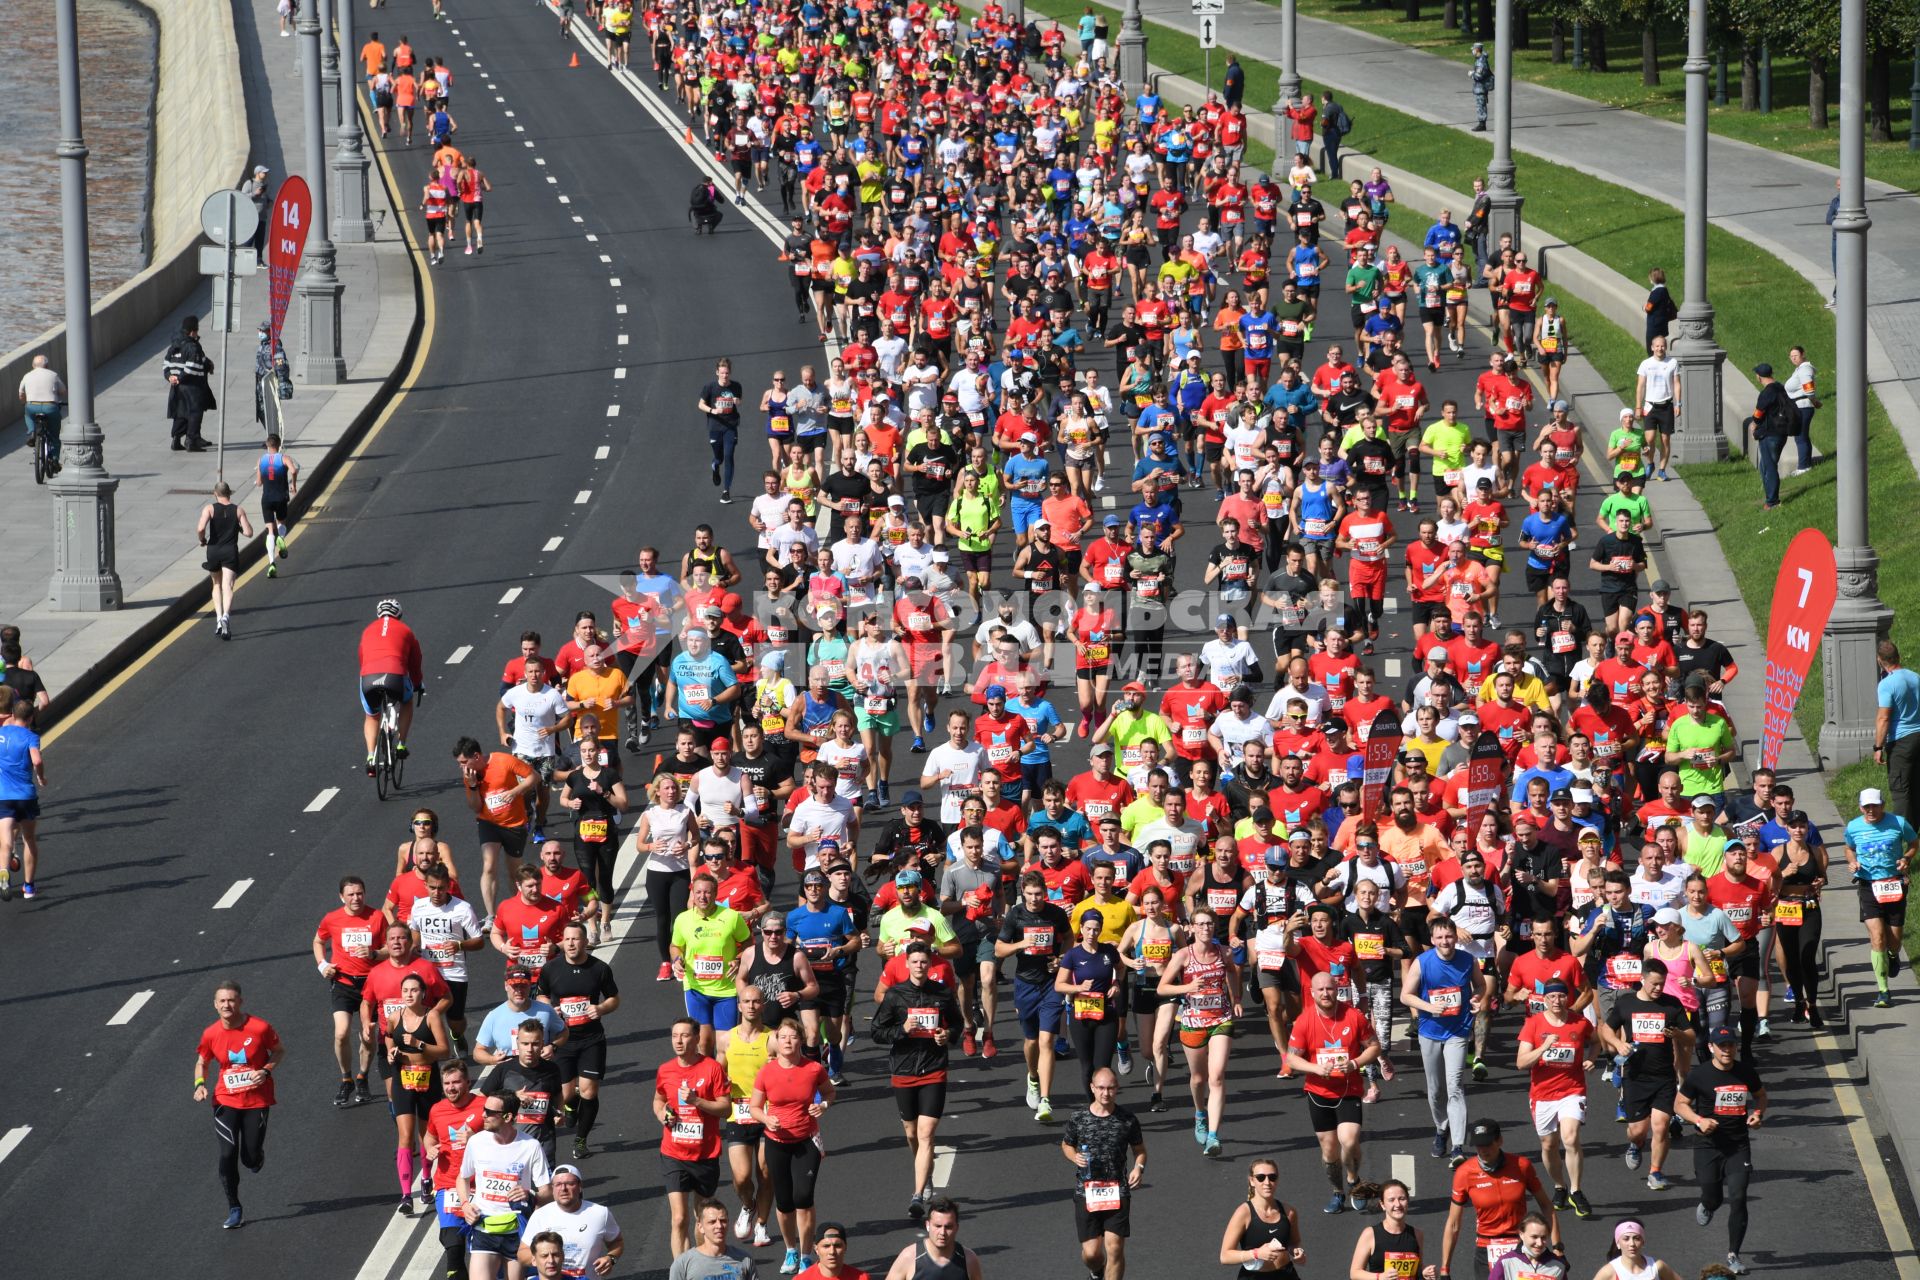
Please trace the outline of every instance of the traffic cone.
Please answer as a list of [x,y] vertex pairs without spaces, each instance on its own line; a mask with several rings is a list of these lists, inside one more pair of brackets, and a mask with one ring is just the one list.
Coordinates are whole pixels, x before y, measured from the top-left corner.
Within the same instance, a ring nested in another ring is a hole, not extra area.
[[577,50],[570,56],[569,68],[578,68],[580,64],[579,62]]

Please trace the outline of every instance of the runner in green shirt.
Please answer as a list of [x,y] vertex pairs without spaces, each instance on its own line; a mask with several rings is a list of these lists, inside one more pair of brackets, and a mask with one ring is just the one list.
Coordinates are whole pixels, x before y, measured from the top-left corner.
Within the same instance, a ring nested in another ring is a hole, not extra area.
[[1620,423],[1610,436],[1607,445],[1607,462],[1615,472],[1625,471],[1633,477],[1636,490],[1644,485],[1649,474],[1647,433],[1634,422],[1632,409],[1622,408],[1620,416]]
[[1167,745],[1172,739],[1171,727],[1162,716],[1145,708],[1146,686],[1133,680],[1122,687],[1121,696],[1105,720],[1095,728],[1091,739],[1094,744],[1111,743],[1119,753],[1120,773],[1124,776],[1136,767],[1157,765],[1165,758]]
[[1718,799],[1724,791],[1728,763],[1735,754],[1734,738],[1729,720],[1710,709],[1704,679],[1690,677],[1683,691],[1687,712],[1671,720],[1666,743],[1665,763],[1677,771],[1683,797],[1706,795]]
[[1450,399],[1441,403],[1441,417],[1428,425],[1423,432],[1418,447],[1420,453],[1429,457],[1437,495],[1451,491],[1458,502],[1465,503],[1460,474],[1471,438],[1470,429],[1457,418],[1458,402]]
[[1624,511],[1628,514],[1631,532],[1643,534],[1653,526],[1653,519],[1649,502],[1634,486],[1634,478],[1630,472],[1623,470],[1615,474],[1615,490],[1603,501],[1597,516],[1597,523],[1605,534],[1615,530],[1614,517],[1617,512]]
[[715,902],[716,885],[711,875],[696,875],[689,886],[688,907],[674,920],[669,950],[675,970],[684,982],[686,1011],[699,1025],[703,1052],[710,1052],[716,1030],[729,1030],[736,1024],[735,973],[738,955],[751,939],[750,926],[742,915]]

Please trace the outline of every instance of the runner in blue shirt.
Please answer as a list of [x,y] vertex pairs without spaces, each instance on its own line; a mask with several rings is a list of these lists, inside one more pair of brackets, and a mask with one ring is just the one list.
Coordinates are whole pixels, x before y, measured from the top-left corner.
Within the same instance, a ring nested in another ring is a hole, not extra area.
[[38,858],[37,820],[39,816],[38,788],[45,785],[44,762],[41,753],[41,739],[28,724],[34,710],[31,698],[14,696],[6,723],[0,725],[0,857],[11,861],[16,828],[20,834],[24,855],[20,865],[23,899],[35,897],[34,881]]
[[1429,1109],[1436,1129],[1432,1150],[1435,1158],[1450,1155],[1455,1165],[1464,1161],[1467,1124],[1465,1081],[1475,1018],[1485,997],[1487,981],[1475,957],[1457,946],[1457,931],[1451,919],[1437,918],[1430,925],[1432,947],[1423,953],[1408,967],[1401,992],[1402,1003],[1417,1013],[1416,1025],[1426,1078]]
[[[1028,675],[1023,681],[1024,686],[1019,697],[1009,702],[1008,707],[1027,722],[1028,737],[1021,753],[1023,806],[1038,800],[1046,783],[1051,779],[1051,744],[1066,737],[1067,730],[1055,708],[1040,693],[1038,676]],[[1077,851],[1076,844],[1068,847]]]
[[703,627],[691,627],[682,636],[682,652],[675,656],[669,668],[666,699],[679,723],[675,728],[692,728],[696,733],[696,743],[706,743],[716,730],[723,731],[733,718],[732,703],[746,686],[740,685],[728,660],[712,650],[709,633]]
[[1878,1009],[1892,1006],[1888,979],[1899,970],[1907,893],[1907,877],[1919,835],[1905,817],[1886,813],[1881,790],[1869,787],[1858,794],[1861,816],[1848,822],[1844,836],[1858,893],[1860,917],[1867,926],[1871,964],[1878,989],[1874,1004]]

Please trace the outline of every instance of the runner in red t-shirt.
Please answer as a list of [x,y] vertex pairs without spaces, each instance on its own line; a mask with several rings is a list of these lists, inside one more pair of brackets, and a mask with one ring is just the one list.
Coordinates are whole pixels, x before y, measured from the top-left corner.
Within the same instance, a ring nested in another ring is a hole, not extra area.
[[1379,634],[1387,579],[1387,555],[1397,537],[1389,514],[1373,511],[1373,491],[1363,488],[1354,490],[1355,509],[1339,521],[1335,541],[1336,550],[1349,555],[1349,602],[1346,621],[1350,637],[1369,654]]
[[669,1028],[673,1055],[657,1069],[652,1108],[663,1130],[659,1149],[662,1165],[668,1170],[667,1191],[671,1215],[670,1246],[681,1252],[691,1247],[692,1208],[699,1185],[712,1185],[721,1149],[722,1123],[733,1109],[727,1076],[722,1064],[698,1051],[698,1028],[687,1020],[678,1020]]
[[1361,1099],[1367,1088],[1363,1070],[1379,1057],[1382,1049],[1371,1022],[1350,1004],[1339,999],[1336,979],[1328,972],[1316,973],[1309,982],[1309,1003],[1290,1029],[1286,1066],[1302,1077],[1324,1168],[1341,1170],[1345,1194],[1350,1195],[1359,1178],[1361,1155]]
[[274,1071],[283,1055],[280,1039],[272,1026],[260,1018],[243,1013],[243,996],[238,984],[226,983],[217,988],[213,1000],[218,1019],[203,1032],[197,1044],[194,1101],[203,1103],[212,1097],[214,1124],[220,1147],[219,1174],[230,1207],[225,1227],[239,1227],[244,1219],[238,1193],[240,1165],[258,1173],[263,1163],[267,1113],[275,1101]]

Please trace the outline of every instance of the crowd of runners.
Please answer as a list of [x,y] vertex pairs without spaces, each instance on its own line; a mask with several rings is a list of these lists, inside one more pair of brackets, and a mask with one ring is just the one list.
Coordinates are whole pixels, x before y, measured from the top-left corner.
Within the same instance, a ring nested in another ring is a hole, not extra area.
[[[1444,214],[1405,252],[1385,176],[1336,183],[1310,164],[1311,136],[1260,172],[1237,101],[1182,108],[1114,79],[1100,19],[1019,29],[1001,8],[786,3],[586,9],[611,46],[648,39],[656,78],[748,190],[792,219],[779,262],[821,357],[748,389],[725,359],[685,406],[707,425],[721,522],[654,535],[610,599],[582,599],[561,644],[528,630],[504,661],[495,721],[452,744],[468,815],[419,809],[392,862],[345,878],[314,936],[343,1108],[384,1094],[395,1122],[398,1213],[434,1213],[449,1275],[604,1274],[627,1247],[610,1213],[582,1196],[615,1027],[638,1017],[598,948],[652,946],[639,977],[680,988],[651,1090],[672,1238],[626,1251],[680,1280],[751,1275],[755,1250],[781,1250],[781,1274],[852,1277],[846,1226],[864,1192],[833,1179],[827,1138],[839,1106],[885,1106],[858,1082],[885,1075],[901,1124],[906,1216],[926,1233],[893,1262],[889,1280],[979,1280],[933,1171],[950,1070],[1016,1056],[1005,1125],[1054,1124],[1087,1274],[1119,1280],[1149,1151],[1123,1080],[1144,1112],[1191,1111],[1193,1151],[1155,1151],[1165,1165],[1219,1156],[1231,1115],[1313,1133],[1331,1213],[1378,1211],[1354,1243],[1352,1276],[1566,1276],[1559,1215],[1618,1218],[1604,1277],[1666,1276],[1629,1204],[1594,1205],[1582,1180],[1590,1158],[1622,1159],[1652,1197],[1685,1182],[1703,1228],[1725,1211],[1726,1271],[1743,1275],[1752,1135],[1767,1113],[1767,1053],[1790,1023],[1818,1029],[1824,906],[1865,919],[1882,1003],[1899,967],[1913,827],[1870,789],[1843,833],[1821,833],[1770,771],[1732,775],[1740,740],[1721,699],[1740,671],[1702,613],[1647,576],[1648,481],[1663,480],[1675,378],[1658,348],[1603,452],[1556,395],[1568,330],[1527,259]],[[231,1226],[241,1222],[238,1167],[259,1168],[280,1040],[225,986],[194,1071],[217,1105]],[[1368,1109],[1392,1088],[1424,1090],[1452,1203],[1437,1241],[1408,1222],[1409,1191],[1368,1154]],[[1291,1276],[1305,1254],[1274,1160],[1257,1159],[1221,1237],[1221,1264]],[[382,700],[403,704],[402,740],[425,673],[400,601],[383,600],[360,643],[369,753]],[[740,436],[767,440],[758,494],[732,505]],[[1432,399],[1422,378],[1481,365],[1470,400]],[[1273,1068],[1271,1086],[1229,1098],[1231,1056]],[[1471,290],[1492,304],[1488,331],[1466,324]]]

